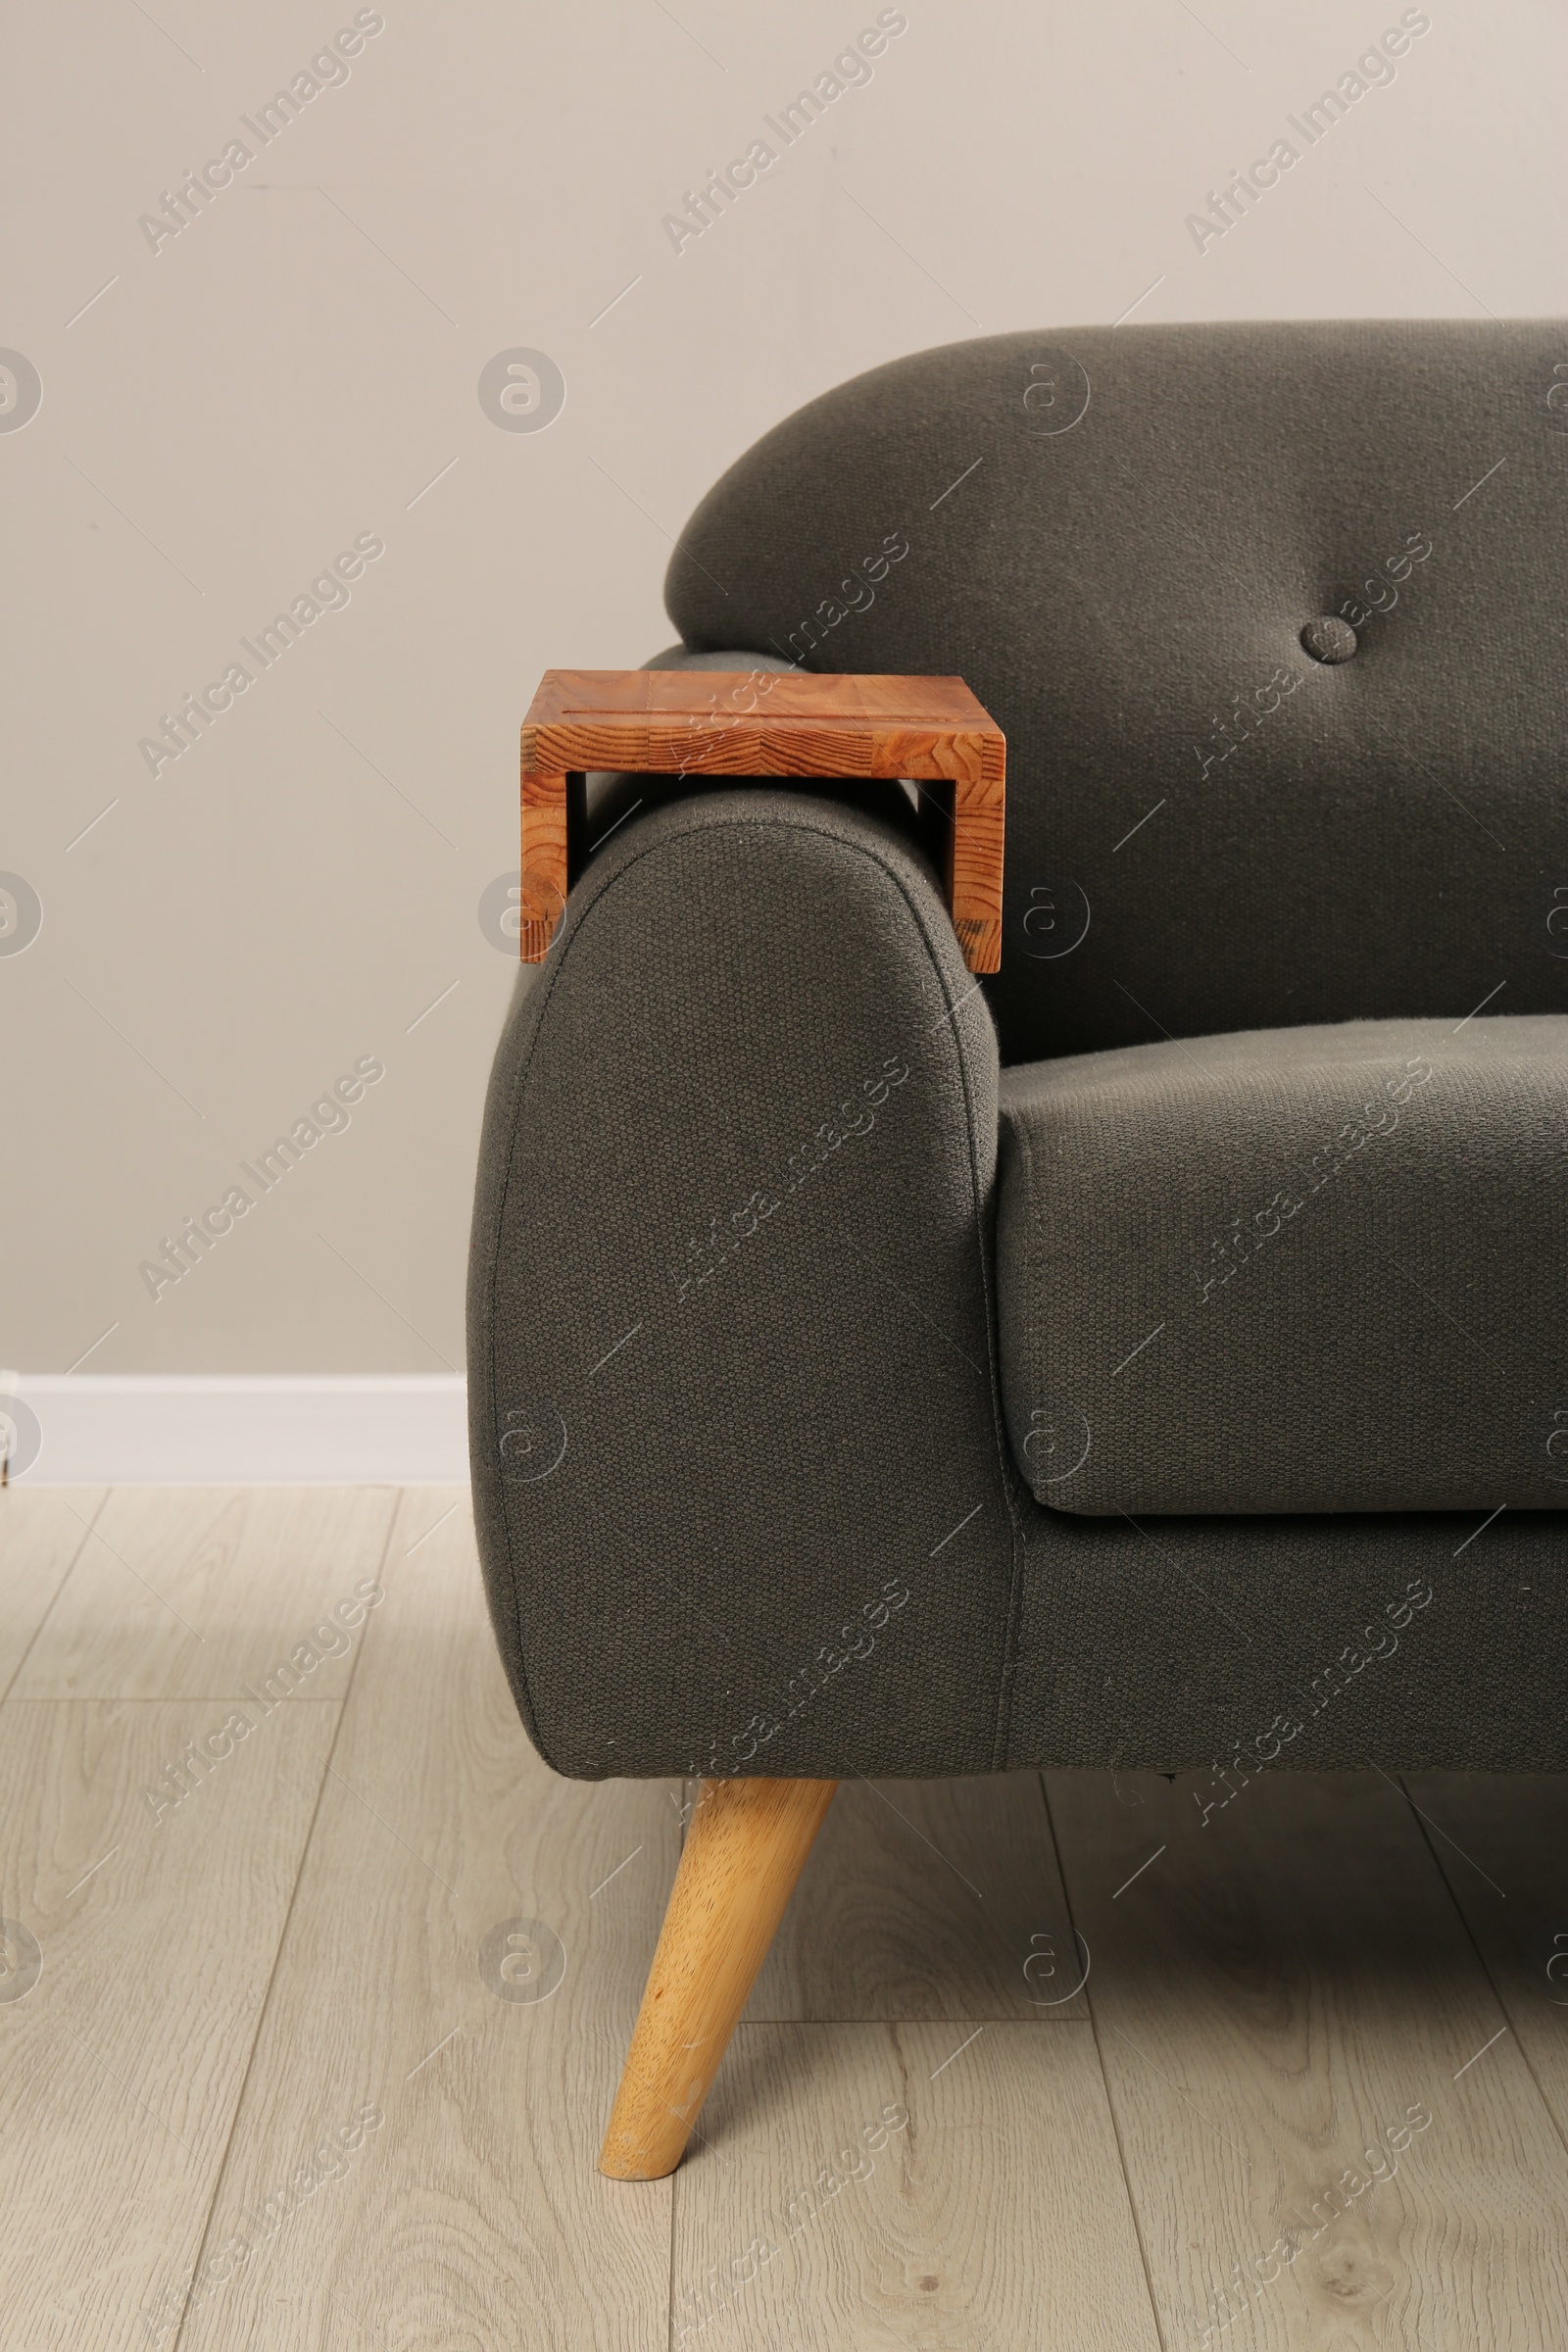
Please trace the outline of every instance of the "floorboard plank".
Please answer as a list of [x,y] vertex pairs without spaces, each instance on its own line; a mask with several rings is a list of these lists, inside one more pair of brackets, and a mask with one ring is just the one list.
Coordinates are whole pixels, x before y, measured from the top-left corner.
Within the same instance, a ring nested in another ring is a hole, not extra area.
[[63,1587],[108,1494],[106,1489],[31,1489],[10,1485],[0,1492],[0,1699],[4,1696]]
[[1561,2132],[1568,2139],[1568,1779],[1562,1776],[1429,1773],[1404,1775],[1404,1786],[1422,1814],[1432,1850],[1470,1928],[1499,1995],[1506,2018]]
[[[663,2345],[668,2291],[669,2185],[605,2181],[594,2164],[677,1856],[680,1819],[665,1784],[582,1785],[555,1777],[529,1747],[504,1681],[485,1610],[466,1499],[412,1546],[401,1519],[388,1551],[387,1590],[349,1699],[214,2216],[181,2352],[314,2352],[317,2345],[627,2347]],[[544,1922],[546,1936],[505,1945],[520,1920]]]
[[42,1967],[27,1989],[23,1939],[8,1939],[0,1984],[0,2328],[5,2342],[109,2352],[156,2337],[140,2318],[195,2253],[224,2150],[335,1726],[336,1705],[297,1705],[255,1725],[183,1802],[154,1813],[142,1794],[185,1742],[225,1720],[221,1710],[192,1702],[28,1702],[12,1698],[0,1712],[0,1785],[6,1791],[6,1842],[0,1854],[0,1914],[34,1939]]
[[1051,1774],[1047,1784],[1074,1917],[1094,1952],[1089,1995],[1155,2293],[1170,2343],[1232,2343],[1307,2352],[1400,2346],[1427,2352],[1559,2352],[1568,2298],[1568,2160],[1517,2047],[1506,2037],[1469,2064],[1506,2021],[1401,1792],[1380,1775],[1257,1774],[1206,1818],[1185,1778]]
[[972,2029],[933,2023],[831,2026],[743,2025],[708,2103],[705,2137],[675,2177],[674,2352],[1016,2352],[1019,2346],[1072,2345],[1074,2352],[1157,2352],[1158,2340],[1092,2033],[1083,2023],[1046,2030],[1031,2021]]
[[[1268,2352],[1560,2352],[1568,2276],[1568,1780],[1434,1776],[1256,1775],[1222,1805],[1223,1781],[1080,1775],[1034,1776],[841,1788],[680,2172],[662,2184],[603,2182],[594,2161],[675,1865],[688,1788],[562,1782],[534,1756],[514,1716],[486,1618],[465,1494],[112,1494],[90,1539],[96,1495],[22,1489],[0,1495],[0,1665],[19,1669],[0,1718],[0,1914],[24,1928],[0,1952],[0,2339],[91,2352],[335,2352],[743,2346],[967,2352],[1054,2343]],[[381,1593],[282,1698],[238,1699],[362,1582]]]
[[1039,1775],[1022,1773],[933,1782],[851,1780],[841,1784],[745,2014],[750,2021],[995,2020],[1010,2017],[1083,2021],[1088,2015],[1060,1877]]
[[[111,1494],[14,1688],[24,1697],[237,1697],[271,1675],[279,1691],[290,1678],[276,1672],[291,1665],[299,1696],[342,1698],[353,1643],[337,1647],[327,1615],[340,1607],[352,1615],[356,1583],[375,1575],[398,1496],[393,1489],[118,1489]],[[319,1645],[311,1637],[325,1621],[328,1631]]]

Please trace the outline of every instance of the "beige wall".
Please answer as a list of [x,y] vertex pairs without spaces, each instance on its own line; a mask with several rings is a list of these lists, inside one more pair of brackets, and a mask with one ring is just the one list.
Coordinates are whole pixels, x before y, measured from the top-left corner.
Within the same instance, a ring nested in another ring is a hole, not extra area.
[[[1241,224],[1200,251],[1184,220],[1401,18],[1390,0],[1269,8],[1260,0],[1140,0],[1107,9],[908,0],[906,30],[709,232],[675,250],[661,218],[878,18],[866,0],[421,7],[386,0],[383,27],[267,148],[241,124],[357,15],[343,0],[235,10],[197,0],[31,11],[12,42],[11,245],[0,337],[39,370],[42,407],[0,441],[8,649],[0,863],[38,893],[43,928],[22,954],[0,954],[7,1170],[0,1363],[62,1372],[111,1325],[86,1371],[425,1372],[462,1364],[462,1289],[480,1092],[513,969],[479,930],[480,894],[514,861],[515,726],[541,666],[633,664],[668,638],[659,592],[670,535],[715,473],[780,415],[869,364],[975,331],[1113,320],[1152,282],[1138,318],[1562,312],[1562,22],[1550,9],[1432,0],[1429,29]],[[137,1264],[227,1189],[363,1056],[385,1072],[184,1280],[151,1298]],[[546,352],[565,376],[565,408],[544,431],[500,430],[476,396],[485,364],[515,347]],[[240,648],[365,533],[385,548],[268,671]],[[237,659],[256,676],[192,748],[152,775],[137,743]],[[193,223],[153,250],[137,219],[236,136],[257,152]]]

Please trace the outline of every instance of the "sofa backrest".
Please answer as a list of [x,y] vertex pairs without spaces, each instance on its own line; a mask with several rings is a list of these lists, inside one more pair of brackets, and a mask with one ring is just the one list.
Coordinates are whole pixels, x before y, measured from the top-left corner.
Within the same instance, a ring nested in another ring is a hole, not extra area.
[[667,609],[689,647],[748,647],[823,670],[961,674],[1009,739],[1004,960],[988,988],[1008,1063],[1156,1038],[1347,1019],[1568,1010],[1568,327],[1550,322],[1354,322],[1099,327],[996,336],[922,353],[874,369],[808,405],[768,433],[710,491],[684,531],[666,582]]

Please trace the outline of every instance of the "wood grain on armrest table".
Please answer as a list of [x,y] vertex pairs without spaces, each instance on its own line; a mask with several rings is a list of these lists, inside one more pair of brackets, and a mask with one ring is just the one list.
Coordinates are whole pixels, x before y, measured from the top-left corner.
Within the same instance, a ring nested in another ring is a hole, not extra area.
[[755,672],[548,670],[521,729],[521,958],[544,960],[578,862],[581,777],[593,770],[770,778],[817,776],[913,781],[938,786],[952,816],[946,879],[950,911],[969,969],[983,974],[1000,968],[1005,750],[1003,732],[959,678]]

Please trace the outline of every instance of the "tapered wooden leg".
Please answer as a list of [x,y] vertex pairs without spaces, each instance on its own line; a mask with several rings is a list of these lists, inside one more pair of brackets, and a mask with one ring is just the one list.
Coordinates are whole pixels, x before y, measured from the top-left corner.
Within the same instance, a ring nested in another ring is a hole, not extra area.
[[837,1786],[835,1781],[742,1779],[702,1782],[599,2162],[600,2172],[614,2179],[657,2180],[674,2171]]

